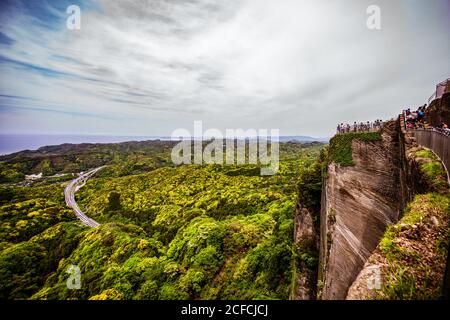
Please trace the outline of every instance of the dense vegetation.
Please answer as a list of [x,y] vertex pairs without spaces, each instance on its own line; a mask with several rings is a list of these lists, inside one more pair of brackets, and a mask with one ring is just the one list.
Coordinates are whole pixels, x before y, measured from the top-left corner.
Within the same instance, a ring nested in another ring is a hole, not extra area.
[[167,141],[144,141],[140,142],[129,142],[113,144],[65,144],[57,146],[48,146],[40,148],[35,151],[23,151],[9,155],[4,156],[0,156],[0,183],[11,182],[19,182],[24,179],[26,175],[42,173],[45,176],[51,176],[58,173],[74,173],[84,171],[90,168],[98,167],[106,164],[113,165],[109,172],[110,175],[113,171],[115,176],[121,176],[151,170],[166,165],[170,165],[170,151],[177,142]]
[[[25,185],[20,178],[10,179],[0,187],[1,202],[0,255],[0,298],[69,299],[286,299],[289,294],[296,250],[293,246],[293,215],[300,185],[304,191],[301,195],[311,208],[317,207],[318,181],[310,176],[318,172],[316,158],[322,148],[321,144],[284,143],[280,145],[280,169],[275,176],[259,176],[259,165],[191,165],[173,166],[170,161],[170,142],[134,144],[65,146],[32,154],[18,154],[2,159],[2,177],[12,176],[4,171],[14,170],[21,175],[43,172],[38,170],[51,167],[47,175],[77,172],[101,165],[109,164],[77,192],[77,201],[101,226],[92,229],[81,225],[76,219],[72,211],[65,206],[63,191],[67,178],[44,178]],[[81,271],[81,290],[69,290],[66,285],[69,265],[77,265]],[[69,163],[76,158],[74,167]]]
[[[301,206],[302,210],[306,209],[312,219],[314,231],[309,235],[303,234],[301,238],[296,239],[293,246],[293,273],[291,289],[291,298],[295,299],[298,285],[297,277],[301,277],[308,280],[308,289],[310,297],[315,297],[317,292],[319,252],[320,218],[322,183],[322,179],[327,160],[327,147],[321,149],[320,153],[314,164],[301,171],[298,180],[298,205]],[[306,213],[296,212],[298,216]],[[298,206],[296,210],[300,210]]]
[[329,158],[329,162],[333,162],[345,166],[353,166],[354,164],[352,156],[352,141],[355,139],[363,141],[377,141],[381,140],[381,132],[351,132],[349,133],[345,133],[337,134],[330,140],[330,144],[328,154]]

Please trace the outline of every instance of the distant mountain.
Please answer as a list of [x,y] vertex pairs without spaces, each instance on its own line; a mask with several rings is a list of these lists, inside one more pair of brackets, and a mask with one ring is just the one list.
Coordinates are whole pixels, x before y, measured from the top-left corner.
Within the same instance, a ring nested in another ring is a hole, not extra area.
[[[58,146],[65,144],[81,144],[85,143],[92,144],[105,144],[129,142],[156,141],[170,141],[172,137],[166,136],[101,136],[79,135],[81,136],[73,135],[4,135],[0,134],[0,156],[20,152],[27,150],[35,150],[35,151],[44,146],[53,146],[59,149]],[[282,142],[294,141],[301,142],[312,142],[316,141],[321,142],[328,142],[330,138],[316,138],[308,136],[281,136],[279,141]]]
[[322,142],[329,142],[330,137],[321,137],[301,136],[280,136],[279,141],[282,142],[294,141],[305,142],[311,142],[315,141]]

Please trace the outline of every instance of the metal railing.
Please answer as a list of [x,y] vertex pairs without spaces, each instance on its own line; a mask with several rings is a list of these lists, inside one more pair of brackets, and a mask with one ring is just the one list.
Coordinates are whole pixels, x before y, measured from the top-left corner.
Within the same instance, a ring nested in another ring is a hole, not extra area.
[[416,130],[421,131],[421,130],[428,131],[436,132],[444,135],[448,137],[450,137],[450,129],[446,129],[433,127],[428,127],[424,128],[416,128],[412,130]]
[[446,169],[450,169],[450,134],[436,128],[430,129],[416,129],[412,130],[418,144],[431,150],[438,156],[446,168]]
[[[430,129],[416,129],[412,130],[418,144],[431,150],[439,157],[443,164],[447,173],[447,178],[450,185],[450,136],[450,135],[441,131],[436,128]],[[443,284],[442,292],[443,298],[448,300],[450,296],[450,243],[449,242],[448,248],[447,259],[444,277]]]

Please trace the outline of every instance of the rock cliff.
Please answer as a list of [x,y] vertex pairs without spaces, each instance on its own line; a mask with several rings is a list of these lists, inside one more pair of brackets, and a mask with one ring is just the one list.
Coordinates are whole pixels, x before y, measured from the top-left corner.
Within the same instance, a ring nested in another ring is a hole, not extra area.
[[[406,131],[402,114],[398,119],[385,123],[381,132],[354,132],[335,135],[318,161],[321,172],[313,178],[319,181],[320,190],[304,200],[300,195],[295,214],[294,243],[297,256],[293,281],[292,299],[322,299],[326,300],[345,299],[407,299],[440,298],[442,283],[449,287],[450,279],[448,275],[450,266],[447,252],[450,239],[450,192],[447,173],[440,159],[433,152],[421,146],[426,146],[413,131]],[[446,117],[448,107],[435,109],[438,119]],[[310,205],[304,206],[310,199],[314,199],[317,204],[312,211]],[[439,104],[448,105],[449,96],[444,95]],[[308,263],[314,255],[319,258],[318,265]],[[376,287],[383,282],[383,288]]]
[[[332,162],[328,166],[328,174],[324,181],[322,191],[322,202],[320,218],[320,238],[319,287],[322,287],[321,299],[344,299],[349,288],[378,244],[388,225],[397,222],[407,197],[412,193],[405,178],[410,175],[405,172],[409,166],[404,162],[402,136],[398,121],[391,121],[385,125],[379,141],[361,141],[356,137],[351,143],[353,166],[346,166]],[[334,148],[332,140],[329,148]]]
[[311,259],[315,260],[315,256],[317,256],[318,242],[317,233],[314,226],[313,216],[309,210],[301,205],[300,201],[296,207],[294,222],[294,244],[296,252],[298,256],[295,262],[295,271],[293,291],[291,294],[291,300],[312,300],[316,299],[316,285],[317,281],[316,262],[307,259]]
[[433,101],[432,102],[427,109],[426,114],[426,120],[431,126],[440,127],[442,123],[447,123],[445,124],[450,125],[450,92],[446,92],[448,93],[444,93],[442,97]]
[[389,226],[380,242],[349,289],[347,295],[347,299],[356,300],[379,298],[384,299],[438,299],[443,295],[442,286],[448,251],[446,247],[450,238],[450,191],[447,181],[447,175],[441,162],[433,153],[420,147],[415,147],[408,151],[407,158],[416,164],[420,175],[426,183],[424,193],[416,195],[408,204],[402,214],[402,218],[397,224]]

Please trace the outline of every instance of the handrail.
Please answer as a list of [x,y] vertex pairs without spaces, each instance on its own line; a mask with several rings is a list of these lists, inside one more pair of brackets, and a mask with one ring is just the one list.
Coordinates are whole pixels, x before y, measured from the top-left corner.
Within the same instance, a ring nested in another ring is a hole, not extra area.
[[447,137],[450,137],[450,130],[447,130],[447,131],[443,129],[432,127],[428,127],[430,128],[418,128],[412,129],[410,130],[423,131],[435,132],[443,135]]
[[[450,172],[448,171],[450,168],[450,154],[448,150],[450,150],[450,140],[450,135],[446,132],[441,131],[436,128],[432,128],[428,129],[424,128],[419,128],[415,129],[408,129],[413,132],[415,137],[418,144],[431,150],[439,157],[445,168],[449,177],[449,184],[450,182]],[[446,138],[442,142],[440,146],[437,142],[433,144],[433,142],[425,139],[421,139],[421,136],[415,133],[427,132],[431,134],[438,134]],[[449,144],[446,149],[444,145],[445,143]]]
[[[433,128],[432,130],[422,129],[412,129],[416,138],[418,144],[431,150],[435,155],[439,157],[447,173],[448,182],[450,183],[450,136],[444,133]],[[443,298],[447,300],[450,298],[450,242],[448,246],[447,260],[446,265],[443,283]],[[432,135],[438,136],[439,134],[439,139],[433,142]],[[420,135],[425,132],[430,134],[429,138]]]

